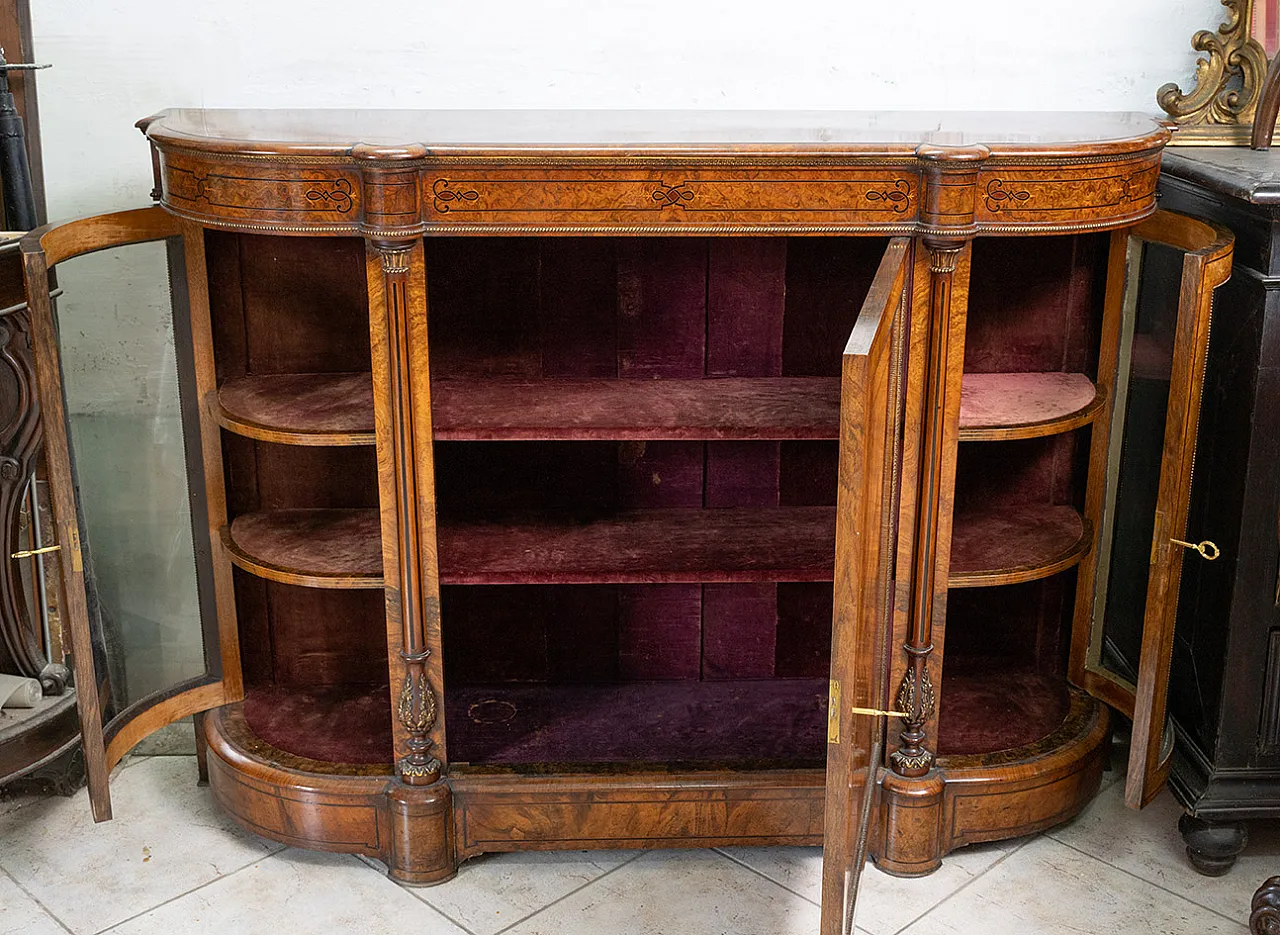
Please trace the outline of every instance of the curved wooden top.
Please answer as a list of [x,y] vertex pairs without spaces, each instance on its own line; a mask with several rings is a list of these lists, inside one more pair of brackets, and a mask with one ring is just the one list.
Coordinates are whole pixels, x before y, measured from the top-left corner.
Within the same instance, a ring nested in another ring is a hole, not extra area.
[[1152,118],[1133,113],[905,113],[714,111],[545,111],[211,110],[177,109],[139,122],[158,151],[158,188],[171,212],[210,226],[304,234],[362,234],[376,239],[459,233],[931,233],[946,237],[1101,229],[1131,224],[1152,212],[1160,153],[1170,133]]
[[542,151],[558,156],[587,152],[604,154],[753,152],[856,153],[912,153],[923,144],[945,147],[985,146],[994,154],[1054,154],[1088,156],[1110,151],[1128,152],[1160,146],[1170,135],[1153,117],[1132,112],[914,112],[699,110],[433,110],[323,109],[279,110],[179,108],[164,111],[144,122],[147,136],[160,145],[231,154],[282,154],[346,156],[358,148],[369,158],[440,154],[481,156],[496,152]]

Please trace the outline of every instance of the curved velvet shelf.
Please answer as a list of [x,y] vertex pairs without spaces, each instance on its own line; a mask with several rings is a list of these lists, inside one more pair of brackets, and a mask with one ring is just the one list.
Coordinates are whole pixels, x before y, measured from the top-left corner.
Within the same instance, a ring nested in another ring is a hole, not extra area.
[[358,588],[380,588],[384,585],[379,512],[375,509],[290,509],[241,515],[222,531],[222,540],[231,561],[237,566],[257,576],[278,582],[308,587],[341,589]]
[[1088,550],[1092,541],[1091,525],[1073,507],[1033,504],[958,512],[953,519],[949,588],[993,586],[1026,582],[1056,574],[1078,563]]
[[246,686],[242,716],[252,734],[276,750],[286,754],[294,764],[329,764],[329,770],[339,765],[349,770],[354,767],[364,773],[369,766],[388,768],[395,759],[391,727],[393,720],[388,685],[323,685],[307,687],[268,684]]
[[[442,441],[551,440],[824,440],[837,438],[840,390],[837,378],[766,377],[648,380],[615,379],[513,381],[445,378],[432,382],[434,437]],[[332,446],[373,445],[375,441],[371,376],[366,373],[249,375],[226,381],[218,392],[217,419],[226,430],[260,440],[293,445]],[[1032,438],[1068,431],[1091,422],[1105,400],[1086,376],[1072,373],[965,373],[962,384],[960,439],[970,441]]]
[[370,373],[303,373],[299,374],[253,375],[229,379],[218,390],[216,416],[221,426],[229,431],[259,440],[286,444],[316,446],[342,446],[371,445],[375,443],[372,382]]
[[1069,431],[1092,422],[1106,399],[1085,375],[1076,373],[1032,372],[1028,373],[964,373],[962,384],[959,424],[961,441],[996,441],[1032,438]]

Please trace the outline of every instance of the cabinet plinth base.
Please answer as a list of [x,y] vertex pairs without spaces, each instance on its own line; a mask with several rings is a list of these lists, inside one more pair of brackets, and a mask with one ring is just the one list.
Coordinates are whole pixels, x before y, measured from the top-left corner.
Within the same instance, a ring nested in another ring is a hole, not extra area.
[[454,824],[452,791],[447,782],[442,781],[428,786],[412,786],[395,781],[387,788],[386,799],[391,821],[390,852],[384,859],[388,866],[389,876],[397,882],[410,885],[434,885],[453,878],[457,865],[453,831]]
[[[825,770],[817,769],[665,772],[661,770],[582,773],[546,773],[458,768],[443,781],[427,786],[407,786],[386,766],[336,765],[300,758],[275,748],[251,734],[238,703],[209,712],[204,719],[210,788],[217,802],[243,826],[263,836],[298,847],[359,854],[383,860],[396,882],[426,886],[451,879],[460,860],[494,851],[822,844]],[[935,871],[946,853],[965,844],[1019,836],[1058,824],[1076,814],[1098,791],[1107,751],[1107,710],[1081,693],[1073,693],[1071,712],[1059,730],[1033,746],[977,757],[940,757],[936,769],[918,780],[883,773],[878,831],[873,837],[872,855],[882,871],[901,876],[919,876]]]
[[1109,710],[1085,694],[1073,689],[1068,715],[1059,729],[1039,742],[1016,749],[978,756],[939,756],[935,769],[922,779],[909,779],[888,773],[883,776],[879,834],[873,836],[872,855],[879,869],[896,876],[922,876],[940,867],[942,856],[963,845],[1023,836],[1054,826],[1074,817],[1098,792],[1108,753]]
[[928,875],[940,867],[943,851],[939,837],[946,782],[936,769],[921,777],[904,777],[892,771],[886,771],[881,782],[882,798],[880,848],[876,857],[877,867],[893,876],[912,877]]

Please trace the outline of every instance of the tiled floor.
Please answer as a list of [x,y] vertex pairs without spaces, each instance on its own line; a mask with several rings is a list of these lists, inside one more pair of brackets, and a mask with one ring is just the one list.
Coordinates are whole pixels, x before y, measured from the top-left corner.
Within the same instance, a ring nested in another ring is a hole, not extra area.
[[[389,882],[376,862],[290,849],[240,830],[212,804],[208,790],[196,788],[194,763],[188,756],[152,756],[129,759],[112,782],[116,820],[94,826],[84,792],[71,799],[19,798],[0,802],[0,935],[227,933],[231,935],[326,935],[330,933],[453,935],[782,935],[817,932],[821,853],[811,848],[521,854],[484,857],[464,864],[455,880],[434,888],[406,889]],[[961,850],[945,860],[942,869],[928,878],[901,881],[868,867],[859,909],[858,928],[867,935],[978,933],[985,935],[1219,935],[1243,935],[1251,894],[1265,877],[1280,872],[1280,827],[1254,826],[1250,846],[1228,877],[1202,878],[1187,866],[1175,827],[1178,809],[1167,793],[1140,815],[1124,809],[1118,784],[1110,780],[1100,798],[1074,823],[1037,837]]]

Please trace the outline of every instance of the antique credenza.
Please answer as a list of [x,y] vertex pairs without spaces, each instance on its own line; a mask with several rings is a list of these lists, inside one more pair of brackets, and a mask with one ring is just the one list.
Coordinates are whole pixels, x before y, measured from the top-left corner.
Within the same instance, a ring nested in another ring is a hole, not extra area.
[[107,771],[146,732],[195,712],[214,797],[245,826],[282,842],[380,857],[401,882],[437,883],[478,852],[530,848],[824,844],[824,932],[847,926],[864,853],[892,874],[927,874],[956,846],[1032,832],[1070,818],[1099,788],[1113,707],[1135,721],[1127,798],[1137,806],[1155,793],[1168,769],[1165,693],[1179,570],[1201,532],[1185,526],[1212,290],[1230,270],[1231,238],[1220,228],[1154,209],[1165,129],[1142,115],[564,112],[277,112],[173,110],[148,120],[160,206],[45,228],[24,241],[42,392],[47,402],[68,616],[85,617],[55,317],[42,289],[49,269],[71,257],[131,242],[167,240],[206,655],[205,671],[101,724],[87,630],[78,626],[76,656],[94,815],[108,817]]

